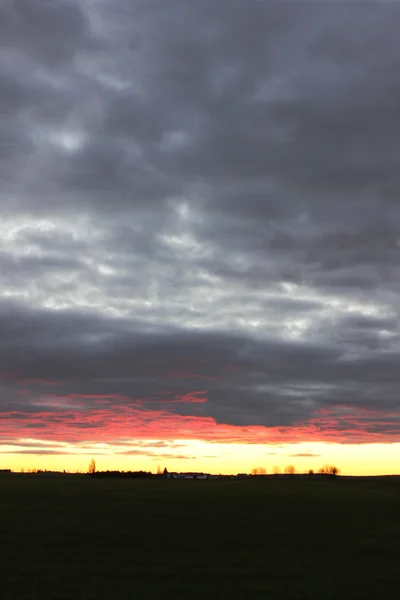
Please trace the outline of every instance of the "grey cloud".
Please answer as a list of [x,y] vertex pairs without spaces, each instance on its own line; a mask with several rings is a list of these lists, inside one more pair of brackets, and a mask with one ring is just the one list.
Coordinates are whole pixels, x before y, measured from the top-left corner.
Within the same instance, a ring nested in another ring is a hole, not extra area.
[[[110,406],[141,406],[154,415],[161,406],[175,415],[211,417],[218,423],[245,426],[285,427],[310,422],[319,411],[342,405],[393,415],[376,419],[376,431],[396,433],[399,343],[398,318],[400,223],[398,160],[400,87],[398,83],[400,8],[399,4],[235,2],[191,1],[116,2],[3,1],[0,10],[0,88],[1,134],[0,251],[0,358],[6,375],[0,390],[1,410],[38,413],[47,386],[30,384],[27,394],[18,393],[22,378],[51,380],[50,392],[61,398],[74,397],[84,412],[96,405],[98,395]],[[177,397],[203,392],[207,403],[176,402]],[[56,418],[57,407],[46,408]]]
[[399,321],[397,316],[382,316],[350,314],[341,319],[342,326],[351,328],[371,330],[392,331],[398,331]]
[[0,260],[2,265],[3,277],[11,276],[19,279],[28,276],[35,278],[41,272],[61,272],[65,270],[72,270],[85,268],[80,261],[67,256],[61,257],[33,255],[29,255],[17,258],[4,253],[0,253]]
[[[256,341],[249,336],[215,331],[192,332],[172,328],[163,332],[141,330],[128,320],[100,317],[72,311],[58,315],[52,311],[17,309],[7,304],[3,309],[0,352],[4,371],[10,378],[3,383],[4,394],[2,402],[3,410],[22,409],[33,414],[46,408],[56,423],[58,409],[74,397],[71,415],[97,406],[100,400],[107,408],[122,406],[141,406],[151,412],[163,407],[177,415],[192,415],[211,416],[218,423],[237,425],[291,426],[297,423],[305,423],[319,410],[342,404],[357,409],[363,408],[396,411],[398,404],[396,391],[398,384],[398,352],[383,356],[376,352],[365,352],[348,359],[346,355],[348,348],[340,344],[285,341],[279,338]],[[99,423],[79,422],[78,416],[73,427],[96,428]],[[208,399],[205,403],[192,404],[191,396],[194,392]],[[17,395],[20,386],[31,389],[30,396]],[[53,399],[56,404],[46,403],[47,398]],[[398,423],[395,419],[390,426],[395,428]],[[239,367],[237,372],[228,369]],[[41,427],[36,422],[31,427]],[[178,375],[171,379],[178,368]]]
[[58,67],[73,57],[76,47],[85,44],[89,35],[89,30],[87,17],[80,7],[79,3],[62,0],[38,0],[34,3],[24,0],[15,1],[11,0],[5,0],[0,11],[1,33],[3,44],[13,49],[16,47],[34,57],[40,62],[53,67]]

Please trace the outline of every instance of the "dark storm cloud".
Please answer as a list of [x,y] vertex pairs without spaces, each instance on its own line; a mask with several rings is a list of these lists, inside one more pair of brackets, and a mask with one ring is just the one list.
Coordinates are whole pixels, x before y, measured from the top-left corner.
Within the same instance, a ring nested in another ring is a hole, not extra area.
[[[373,412],[373,422],[364,417],[364,428],[394,437],[399,436],[398,365],[399,355],[398,306],[400,243],[400,180],[398,175],[400,86],[398,80],[400,6],[396,3],[223,2],[182,0],[143,2],[123,0],[83,3],[76,0],[4,1],[0,8],[0,181],[0,278],[3,297],[0,304],[1,411],[37,415],[43,408],[57,420],[58,401],[73,415],[102,406],[139,406],[153,418],[161,408],[181,417],[211,417],[220,424],[284,427],[312,422],[316,415],[343,406]],[[335,416],[337,430],[350,430],[355,424]],[[91,428],[89,421],[77,417],[75,427]]]
[[[140,407],[156,415],[161,407],[177,415],[211,417],[218,423],[237,425],[289,426],[295,423],[305,423],[320,409],[342,404],[356,408],[381,409],[388,412],[397,410],[398,368],[399,353],[381,357],[379,352],[346,360],[347,348],[341,348],[340,344],[303,342],[272,338],[256,341],[248,335],[214,331],[191,331],[169,328],[164,331],[148,330],[129,319],[98,317],[78,311],[63,311],[58,315],[49,310],[30,310],[23,306],[15,307],[7,303],[1,307],[1,363],[5,373],[1,387],[2,406],[6,412],[21,411],[33,414],[46,410],[50,422],[57,423],[60,408],[70,411],[71,419],[75,414],[74,427],[97,427],[99,423],[79,422],[79,413],[102,406],[110,410],[123,406]],[[382,434],[398,422],[391,418],[380,426]],[[42,423],[31,423],[35,427],[42,427]]]

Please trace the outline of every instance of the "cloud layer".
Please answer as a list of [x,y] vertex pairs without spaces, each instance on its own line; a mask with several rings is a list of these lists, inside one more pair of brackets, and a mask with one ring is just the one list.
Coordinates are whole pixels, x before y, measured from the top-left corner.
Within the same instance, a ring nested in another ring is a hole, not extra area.
[[193,438],[218,441],[274,442],[316,440],[349,442],[400,441],[399,363],[400,181],[398,173],[400,84],[398,80],[400,7],[397,3],[332,3],[187,0],[103,0],[91,4],[70,0],[5,1],[0,6],[0,276],[0,433],[5,441],[19,437],[73,442]]

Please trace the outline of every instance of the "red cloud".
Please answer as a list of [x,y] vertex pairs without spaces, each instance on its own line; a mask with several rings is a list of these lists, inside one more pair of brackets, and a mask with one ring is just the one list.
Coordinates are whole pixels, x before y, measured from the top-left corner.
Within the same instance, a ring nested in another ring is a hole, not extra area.
[[376,411],[356,410],[345,407],[338,407],[332,411],[318,411],[309,423],[301,423],[291,427],[235,426],[226,424],[217,424],[211,417],[182,416],[163,410],[144,410],[138,407],[114,404],[110,406],[97,406],[91,410],[67,410],[63,409],[31,413],[17,412],[3,413],[0,425],[0,436],[75,442],[97,442],[114,443],[120,440],[135,439],[195,439],[212,442],[265,444],[322,441],[346,443],[400,442],[400,435],[398,425],[400,414],[387,414]]
[[[299,422],[291,426],[280,427],[244,426],[216,423],[213,418],[205,416],[183,416],[173,412],[178,404],[197,405],[207,403],[207,390],[198,390],[172,396],[167,390],[158,393],[158,398],[135,398],[114,394],[61,394],[58,389],[51,393],[47,388],[44,393],[34,394],[34,400],[28,402],[29,391],[24,387],[16,390],[27,402],[27,411],[11,411],[0,415],[0,436],[8,438],[28,437],[35,439],[76,442],[98,442],[115,443],[123,439],[159,439],[163,440],[192,439],[214,442],[262,444],[322,441],[345,443],[400,442],[400,413],[361,409],[342,405],[316,411],[308,422]],[[58,387],[58,383],[35,379],[28,382],[35,382],[38,387],[53,384]],[[0,374],[0,380],[8,380],[7,374]],[[236,369],[240,365],[225,365]]]

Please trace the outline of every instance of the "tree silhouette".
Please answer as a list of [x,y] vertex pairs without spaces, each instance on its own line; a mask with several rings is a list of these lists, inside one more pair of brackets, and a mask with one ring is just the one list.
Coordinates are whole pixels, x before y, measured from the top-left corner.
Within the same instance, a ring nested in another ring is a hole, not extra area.
[[275,475],[279,475],[281,471],[280,467],[277,465],[273,467],[273,474]]
[[88,471],[88,472],[90,475],[94,475],[96,471],[96,464],[94,459],[92,459],[89,464]]
[[296,469],[295,469],[294,465],[287,465],[284,470],[285,475],[286,474],[293,475],[296,473]]
[[334,479],[340,472],[340,470],[334,465],[325,464],[319,471],[320,474],[324,474],[330,476]]
[[266,473],[266,469],[263,467],[256,467],[252,469],[252,475],[265,475]]

